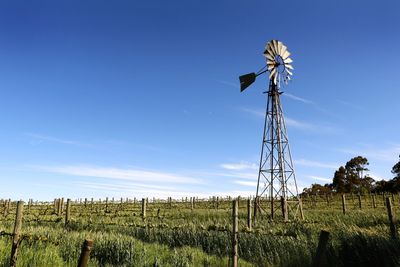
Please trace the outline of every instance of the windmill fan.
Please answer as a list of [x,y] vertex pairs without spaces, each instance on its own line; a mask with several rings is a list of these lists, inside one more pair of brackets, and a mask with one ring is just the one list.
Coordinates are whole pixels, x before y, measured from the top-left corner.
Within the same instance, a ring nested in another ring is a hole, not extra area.
[[288,51],[286,46],[281,42],[277,40],[271,40],[265,47],[264,55],[267,60],[267,68],[270,73],[269,77],[272,82],[276,85],[283,81],[286,85],[291,79],[293,67],[289,64],[294,61],[289,57],[291,52]]

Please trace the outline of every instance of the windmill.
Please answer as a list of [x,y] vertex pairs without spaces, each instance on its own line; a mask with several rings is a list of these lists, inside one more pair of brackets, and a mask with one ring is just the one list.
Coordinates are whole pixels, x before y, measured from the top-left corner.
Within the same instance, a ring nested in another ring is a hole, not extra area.
[[240,90],[243,91],[255,81],[256,77],[264,73],[269,72],[269,87],[267,92],[267,103],[259,168],[256,195],[254,209],[254,217],[256,217],[258,211],[262,213],[270,209],[270,215],[273,220],[279,209],[282,213],[283,219],[286,221],[299,215],[303,219],[303,213],[301,200],[298,191],[295,174],[284,117],[280,100],[281,90],[281,86],[288,84],[293,74],[292,60],[286,46],[281,42],[277,40],[271,40],[265,47],[264,55],[267,62],[266,66],[257,73],[251,73],[240,76]]

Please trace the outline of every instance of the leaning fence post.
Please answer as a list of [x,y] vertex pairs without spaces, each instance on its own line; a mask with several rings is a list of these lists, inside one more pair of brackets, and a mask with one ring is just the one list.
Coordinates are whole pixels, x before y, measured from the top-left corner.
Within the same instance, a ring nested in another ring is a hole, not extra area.
[[69,199],[67,199],[66,211],[65,220],[65,225],[67,225],[70,221],[70,216],[71,204],[71,200]]
[[372,200],[373,208],[374,208],[378,207],[376,205],[376,198],[374,193],[372,196]]
[[304,220],[304,215],[302,202],[302,198],[300,196],[299,199],[299,208],[300,212],[301,220]]
[[237,267],[238,265],[238,202],[237,200],[233,200],[233,204],[232,219],[233,228],[232,229],[232,258],[231,267]]
[[142,198],[142,212],[141,216],[142,214],[142,219],[145,219],[146,215],[146,199],[144,198]]
[[247,201],[247,224],[249,231],[252,231],[252,220],[251,216],[252,216],[251,212],[252,206],[252,201],[250,197],[249,197]]
[[20,241],[20,233],[22,225],[23,212],[24,202],[22,201],[18,201],[17,204],[16,216],[13,234],[13,238],[12,245],[11,254],[10,265],[11,267],[15,267],[16,266],[17,258],[17,254],[18,248]]
[[90,255],[90,251],[92,250],[93,246],[93,240],[86,239],[83,244],[82,247],[82,248],[78,263],[78,267],[87,267]]
[[342,194],[342,206],[343,214],[347,213],[346,212],[346,201],[345,196],[346,195]]
[[317,267],[322,266],[321,264],[323,260],[328,242],[330,233],[328,231],[322,230],[320,233],[318,245],[316,253],[313,264],[314,267]]
[[392,239],[393,238],[397,238],[397,233],[395,221],[394,215],[392,209],[391,201],[389,197],[386,197],[386,204],[388,216],[390,224],[390,230]]

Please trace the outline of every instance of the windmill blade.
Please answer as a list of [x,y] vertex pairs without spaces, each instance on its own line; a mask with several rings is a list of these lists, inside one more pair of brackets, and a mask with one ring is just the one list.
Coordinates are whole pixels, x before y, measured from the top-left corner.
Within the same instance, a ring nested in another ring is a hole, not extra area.
[[277,85],[277,81],[278,73],[276,73],[276,75],[274,77],[274,84]]
[[284,60],[284,63],[287,64],[291,63],[294,61],[290,58],[288,58]]
[[287,68],[293,70],[295,69],[289,64],[285,64],[285,68]]
[[275,55],[279,54],[278,47],[278,41],[276,40],[272,40],[272,45],[274,49],[275,53]]
[[282,57],[284,60],[288,58],[290,56],[290,52],[286,51],[282,54]]
[[267,49],[267,54],[271,56],[273,59],[275,54],[272,47],[273,46],[268,46],[270,47]]
[[267,59],[271,61],[275,61],[274,57],[270,54],[267,54],[265,55]]
[[275,67],[275,63],[273,62],[267,62],[267,69],[270,70]]
[[270,73],[269,78],[271,80],[272,80],[276,72],[276,68],[273,68]]
[[272,39],[269,43],[270,45],[270,51],[272,51],[272,55],[275,55],[276,53],[273,41]]
[[285,69],[286,71],[289,75],[293,75],[293,73],[287,69]]
[[287,51],[287,47],[286,46],[282,44],[282,49],[280,53],[280,56],[284,56],[282,55]]
[[279,41],[278,41],[277,45],[278,55],[281,55],[281,52],[283,47],[283,43]]

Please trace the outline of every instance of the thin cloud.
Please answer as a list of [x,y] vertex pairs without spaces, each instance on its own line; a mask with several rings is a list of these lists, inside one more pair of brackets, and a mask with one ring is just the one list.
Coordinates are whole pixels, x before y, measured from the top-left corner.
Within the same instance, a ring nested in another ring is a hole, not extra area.
[[195,178],[172,173],[168,173],[164,172],[135,169],[130,168],[130,169],[121,168],[107,167],[72,165],[73,166],[32,166],[37,170],[54,173],[76,176],[94,177],[124,180],[143,182],[158,182],[171,183],[194,184],[198,184],[203,182],[199,179]]
[[337,100],[337,102],[345,106],[355,108],[353,109],[362,110],[364,109],[359,105],[345,101],[341,100]]
[[315,103],[313,101],[305,99],[306,98],[302,98],[289,93],[284,92],[286,93],[282,94],[284,96],[297,101],[302,102],[306,104],[312,104],[314,105]]
[[217,80],[218,83],[232,87],[238,89],[240,88],[239,81],[238,83],[234,83],[229,81],[221,80]]
[[[335,133],[339,130],[335,128],[330,126],[321,125],[313,124],[305,122],[285,116],[284,121],[285,119],[285,124],[289,127],[291,127],[310,132],[325,133]],[[241,107],[240,110],[258,117],[263,118],[265,117],[265,111],[260,110],[262,109],[257,109],[245,108]]]
[[255,188],[257,186],[257,182],[245,181],[239,180],[234,181],[235,184],[240,184],[238,185],[253,187]]
[[336,169],[341,165],[332,163],[327,163],[315,161],[313,161],[305,159],[300,159],[298,160],[294,160],[294,163],[297,165],[309,167],[318,168],[335,169]]
[[252,170],[258,169],[258,166],[256,164],[252,163],[244,162],[239,162],[241,163],[237,163],[221,164],[220,166],[221,168],[229,170],[243,170],[254,169]]
[[326,178],[318,176],[309,175],[308,177],[316,180],[327,182],[332,182],[332,178]]
[[389,147],[385,148],[378,148],[367,145],[361,148],[355,149],[346,149],[348,148],[338,149],[339,153],[340,152],[348,154],[355,156],[361,155],[369,159],[372,159],[380,161],[389,162],[394,162],[397,160],[400,153],[400,144],[393,144]]
[[90,147],[94,146],[93,145],[74,140],[64,139],[56,137],[44,135],[33,133],[26,133],[23,135],[30,137],[34,139],[35,140],[31,143],[34,144],[38,144],[48,141],[46,142],[50,142],[62,144],[77,146]]

